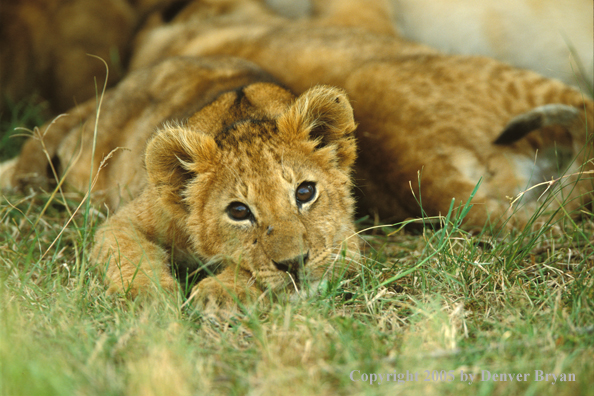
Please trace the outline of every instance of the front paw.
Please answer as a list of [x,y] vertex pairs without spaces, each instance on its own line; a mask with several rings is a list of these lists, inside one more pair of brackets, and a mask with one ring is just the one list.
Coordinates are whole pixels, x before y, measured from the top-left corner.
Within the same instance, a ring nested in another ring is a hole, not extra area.
[[204,314],[226,319],[238,314],[241,310],[247,306],[265,301],[265,297],[259,289],[248,281],[242,284],[234,282],[226,282],[218,277],[210,277],[203,280],[193,288],[187,303],[192,304]]

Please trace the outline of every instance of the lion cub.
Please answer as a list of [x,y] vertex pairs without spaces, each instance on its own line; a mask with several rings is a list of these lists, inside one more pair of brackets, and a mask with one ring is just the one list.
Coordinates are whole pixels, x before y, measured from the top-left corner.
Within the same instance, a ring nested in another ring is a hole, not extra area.
[[176,289],[177,284],[172,275],[171,265],[191,271],[201,269],[216,275],[202,280],[193,290],[191,297],[203,308],[234,310],[234,295],[241,301],[256,300],[266,289],[281,293],[299,291],[319,281],[334,270],[342,273],[347,269],[334,266],[345,249],[351,257],[357,253],[353,221],[354,201],[351,195],[351,168],[356,156],[356,145],[352,135],[355,128],[351,106],[342,90],[328,87],[314,87],[296,99],[287,91],[271,83],[256,82],[223,93],[184,122],[167,124],[151,137],[146,148],[145,160],[148,183],[140,195],[114,215],[98,230],[93,254],[98,265],[105,263],[110,292],[135,294],[149,290],[155,286],[170,290]]
[[[133,73],[106,94],[97,126],[96,157],[91,156],[96,104],[91,101],[40,130],[44,134],[44,147],[34,138],[27,142],[19,158],[0,177],[4,183],[9,175],[12,187],[48,185],[49,181],[44,149],[69,190],[86,190],[91,176],[96,179],[93,198],[95,203],[103,202],[112,209],[123,206],[97,230],[92,255],[93,262],[104,274],[110,292],[123,292],[133,296],[159,289],[174,291],[180,287],[173,274],[185,275],[197,272],[213,276],[202,279],[192,291],[190,299],[205,310],[234,311],[237,301],[257,300],[264,291],[287,297],[308,293],[321,279],[344,274],[358,257],[358,243],[353,222],[354,200],[351,194],[351,168],[356,157],[353,111],[342,89],[321,86],[313,87],[298,97],[275,84],[270,76],[250,62],[230,57],[174,57]],[[102,158],[111,152],[107,165],[97,173]],[[117,146],[129,149],[112,152]]]

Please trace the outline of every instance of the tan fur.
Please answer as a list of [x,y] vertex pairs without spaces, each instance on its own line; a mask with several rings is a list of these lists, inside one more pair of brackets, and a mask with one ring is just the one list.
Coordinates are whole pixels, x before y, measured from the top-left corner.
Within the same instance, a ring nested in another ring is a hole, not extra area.
[[[174,290],[179,287],[172,272],[179,272],[183,276],[197,270],[217,273],[201,281],[192,292],[192,299],[205,310],[235,311],[239,302],[255,301],[265,291],[278,296],[306,293],[320,281],[352,270],[352,260],[358,259],[358,243],[353,222],[354,200],[351,195],[351,168],[356,156],[352,109],[342,89],[315,86],[297,98],[271,82],[272,78],[248,62],[231,58],[172,58],[146,69],[133,73],[107,93],[99,119],[97,147],[93,168],[96,174],[101,158],[117,147],[127,147],[131,151],[118,151],[99,174],[94,200],[116,207],[124,192],[134,198],[98,229],[92,258],[105,275],[110,292],[124,292],[133,296],[157,289]],[[92,102],[82,106],[79,116],[64,117],[41,129],[48,131],[45,149],[66,174],[66,184],[72,188],[85,190],[90,178],[91,146],[95,116]],[[14,182],[40,184],[45,177],[43,161],[30,161],[45,154],[37,140],[30,140],[15,166]],[[229,207],[239,202],[249,207],[251,215],[243,220],[232,219]],[[304,183],[315,183],[315,193],[306,203],[297,199],[299,187]],[[146,173],[141,170],[146,141]],[[73,162],[70,170],[64,165]]]
[[[564,145],[575,156],[583,146],[592,130],[593,103],[577,91],[559,82],[482,57],[446,56],[426,47],[404,41],[393,35],[376,34],[367,14],[362,17],[359,28],[352,27],[355,15],[351,15],[348,27],[328,25],[336,16],[319,13],[315,19],[291,21],[268,15],[266,10],[257,11],[258,3],[247,0],[225,1],[210,0],[195,3],[196,9],[181,13],[178,20],[148,29],[139,35],[131,66],[136,67],[173,54],[203,55],[212,54],[230,54],[254,61],[297,92],[302,92],[313,84],[322,83],[344,87],[351,98],[359,128],[357,132],[360,150],[356,181],[362,190],[362,207],[377,209],[383,218],[400,220],[421,215],[418,199],[422,200],[423,209],[428,215],[446,214],[454,197],[458,203],[466,201],[481,177],[482,185],[474,199],[475,206],[467,218],[467,223],[482,226],[490,219],[495,222],[508,214],[508,199],[538,183],[560,174],[546,162],[556,162],[554,144]],[[539,127],[525,138],[507,146],[492,144],[511,120],[540,106],[553,103],[566,104],[581,110],[572,126]],[[513,218],[515,224],[522,226],[539,205],[537,195],[524,200],[527,209]],[[585,180],[573,194],[574,198],[591,190],[591,183]],[[581,197],[568,206],[568,210],[578,207]],[[578,158],[580,163],[591,157],[587,154]],[[337,1],[335,7],[323,7],[336,10],[342,3]],[[416,187],[421,174],[421,191]]]

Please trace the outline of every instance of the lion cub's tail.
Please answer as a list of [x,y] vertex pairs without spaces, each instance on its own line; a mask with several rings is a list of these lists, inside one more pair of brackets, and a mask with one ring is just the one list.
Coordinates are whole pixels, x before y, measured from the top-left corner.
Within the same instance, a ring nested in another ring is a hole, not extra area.
[[583,133],[583,128],[579,131],[575,130],[575,124],[579,121],[580,111],[574,107],[562,104],[547,104],[533,109],[514,118],[508,123],[504,130],[494,142],[494,144],[504,145],[513,143],[524,137],[531,132],[542,128],[557,125],[565,128],[571,132]]
[[529,181],[527,188],[544,182],[571,176],[571,180],[581,180],[583,197],[592,196],[593,183],[589,174],[594,170],[593,121],[592,106],[586,102],[586,110],[563,104],[549,104],[537,107],[512,119],[493,143],[500,146],[509,146],[511,150],[508,156],[514,160],[515,166],[514,171],[518,179]]

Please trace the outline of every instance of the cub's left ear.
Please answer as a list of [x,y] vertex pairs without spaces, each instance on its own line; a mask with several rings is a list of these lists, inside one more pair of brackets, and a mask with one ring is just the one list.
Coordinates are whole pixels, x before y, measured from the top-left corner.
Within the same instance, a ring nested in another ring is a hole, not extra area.
[[351,166],[356,158],[356,143],[353,135],[356,125],[353,115],[353,110],[344,91],[338,88],[326,86],[316,86],[301,94],[278,120],[277,124],[280,132],[286,134],[288,139],[301,140],[308,140],[313,143],[316,150],[323,151],[336,162],[339,167],[347,169]]

